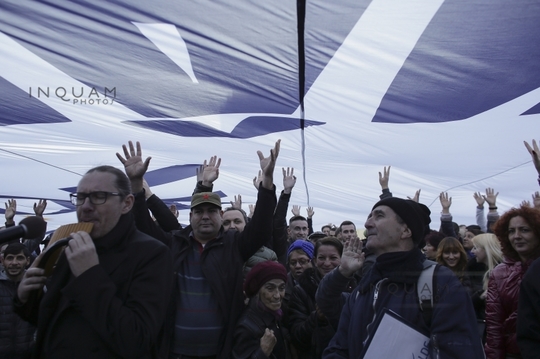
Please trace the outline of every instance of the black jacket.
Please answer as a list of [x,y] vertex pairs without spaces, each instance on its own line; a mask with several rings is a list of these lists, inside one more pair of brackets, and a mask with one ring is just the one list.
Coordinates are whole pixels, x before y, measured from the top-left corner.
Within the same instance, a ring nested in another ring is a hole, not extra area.
[[277,341],[272,353],[268,358],[275,359],[286,359],[290,358],[289,347],[288,349],[290,339],[288,332],[274,314],[261,308],[261,304],[257,298],[253,298],[239,320],[234,335],[234,343],[232,359],[265,359],[267,358],[260,346],[260,339],[264,334],[266,328],[273,330],[276,337]]
[[15,308],[18,313],[32,323],[37,323],[36,357],[75,358],[155,358],[159,349],[161,336],[173,286],[172,263],[169,248],[135,229],[131,212],[121,217],[116,227],[105,236],[95,241],[100,263],[75,278],[72,274],[64,252],[60,257],[57,265],[46,286],[47,290],[42,298],[33,297],[24,305],[15,297]]
[[0,274],[0,357],[14,359],[30,358],[32,352],[34,341],[33,339],[35,331],[35,327],[18,316],[13,309],[13,299],[16,294],[18,283],[10,280],[4,270]]
[[289,304],[289,309],[288,318],[290,322],[290,329],[292,342],[297,350],[299,358],[321,358],[323,352],[335,333],[334,329],[326,318],[318,314],[316,308],[315,296],[321,277],[317,268],[307,268],[298,280],[299,284],[295,286]]
[[[243,232],[231,231],[224,232],[222,228],[217,238],[207,243],[201,257],[202,265],[202,270],[220,304],[220,311],[224,316],[224,334],[220,343],[218,358],[229,358],[232,348],[235,326],[244,308],[243,283],[243,265],[260,247],[270,240],[272,231],[272,218],[276,203],[275,190],[269,190],[260,186],[255,212],[252,219],[246,226]],[[181,270],[183,261],[187,258],[192,242],[189,238],[191,231],[191,225],[179,231],[165,232],[156,225],[149,215],[143,192],[137,194],[134,207],[137,227],[144,232],[153,236],[169,246],[173,255],[175,273]],[[174,304],[180,288],[176,288],[173,294],[173,300],[169,309],[167,328],[167,336],[170,340],[174,334],[175,308]]]

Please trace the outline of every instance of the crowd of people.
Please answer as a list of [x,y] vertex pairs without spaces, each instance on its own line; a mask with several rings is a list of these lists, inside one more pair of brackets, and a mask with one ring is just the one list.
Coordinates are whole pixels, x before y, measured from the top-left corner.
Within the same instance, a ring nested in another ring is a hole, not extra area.
[[[308,207],[304,218],[298,206],[292,206],[292,217],[287,219],[292,191],[296,182],[293,168],[283,168],[283,189],[277,197],[274,173],[280,150],[279,140],[267,155],[258,150],[260,169],[253,182],[257,192],[257,203],[244,212],[239,194],[226,209],[212,187],[219,177],[220,159],[214,155],[197,170],[197,180],[190,204],[189,226],[180,225],[177,209],[164,203],[143,180],[152,158],[144,158],[141,143],[129,141],[117,155],[125,171],[105,165],[87,170],[71,197],[80,226],[69,227],[68,237],[46,233],[46,223],[42,218],[48,202],[41,200],[33,206],[40,230],[29,238],[11,239],[0,244],[0,358],[86,358],[243,359],[394,358],[400,355],[417,358],[538,358],[540,354],[540,220],[540,194],[500,215],[497,210],[497,192],[487,187],[485,194],[473,193],[477,204],[475,224],[454,224],[451,213],[452,198],[446,192],[440,193],[441,225],[438,230],[430,229],[432,212],[420,202],[420,191],[409,199],[394,198],[389,188],[390,166],[378,174],[382,192],[360,231],[352,220],[345,220],[338,226],[329,223],[316,232],[313,228],[314,208]],[[525,145],[540,178],[540,151],[535,140]],[[16,200],[6,202],[6,230],[15,226]]]

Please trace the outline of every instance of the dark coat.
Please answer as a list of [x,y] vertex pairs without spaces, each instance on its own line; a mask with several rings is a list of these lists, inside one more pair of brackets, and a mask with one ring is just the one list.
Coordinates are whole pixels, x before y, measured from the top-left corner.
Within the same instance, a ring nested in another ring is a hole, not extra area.
[[506,258],[503,262],[493,269],[490,276],[486,301],[486,342],[485,349],[487,359],[494,359],[505,358],[507,354],[518,354],[520,353],[516,337],[516,325],[518,313],[518,305],[519,293],[521,281],[529,266],[520,261],[516,261]]
[[[264,359],[268,358],[275,359],[287,359],[291,357],[288,349],[290,340],[288,331],[283,326],[280,320],[276,319],[275,315],[268,311],[263,310],[260,306],[261,304],[256,297],[250,300],[249,306],[244,311],[238,322],[234,335],[234,343],[232,357],[234,359]],[[265,332],[266,328],[273,330],[275,337],[276,335],[277,342],[271,355],[267,357],[262,350],[260,346],[260,341]]]
[[[231,231],[224,232],[222,228],[217,238],[207,243],[201,256],[203,274],[208,281],[215,296],[219,299],[220,311],[224,316],[224,334],[220,343],[218,358],[229,358],[232,350],[234,331],[238,320],[244,308],[243,281],[243,265],[259,248],[271,239],[272,227],[272,218],[276,203],[275,190],[269,190],[260,186],[256,205],[256,209],[252,219],[246,226],[243,232]],[[191,225],[181,230],[168,233],[161,230],[149,216],[144,197],[144,193],[137,193],[134,208],[137,227],[142,231],[151,235],[169,246],[172,252],[175,272],[180,271],[184,262],[193,243],[190,239]],[[166,335],[170,341],[174,333],[175,309],[175,301],[180,289],[176,287],[168,316],[167,331]]]
[[530,267],[522,280],[519,298],[517,326],[517,340],[519,348],[523,357],[527,359],[540,357],[540,282],[538,279],[540,276],[540,259],[537,259]]
[[0,357],[15,359],[26,359],[31,357],[34,341],[35,327],[18,316],[13,309],[13,299],[16,293],[18,284],[10,279],[3,270],[0,274]]
[[[455,275],[446,267],[438,266],[434,275],[434,304],[429,325],[425,322],[419,302],[416,286],[423,267],[423,258],[418,249],[408,252],[395,252],[380,255],[371,270],[351,294],[342,310],[337,332],[324,353],[324,358],[359,358],[364,348],[364,342],[368,335],[368,326],[384,308],[392,310],[417,327],[430,333],[431,350],[434,357],[441,359],[459,358],[478,359],[485,357],[477,330],[476,320],[469,296]],[[374,297],[376,290],[378,294],[374,303]]]
[[289,304],[289,317],[292,342],[297,350],[299,358],[321,358],[324,350],[334,335],[335,331],[326,318],[318,315],[316,308],[315,296],[321,277],[321,276],[316,268],[307,268],[298,280],[299,284],[295,286]]
[[116,228],[95,242],[100,264],[89,269],[76,278],[72,274],[64,252],[60,257],[57,265],[46,286],[47,290],[41,300],[34,297],[23,305],[16,298],[15,303],[17,312],[30,321],[37,324],[36,357],[75,358],[155,358],[159,349],[166,311],[170,301],[173,284],[172,263],[170,252],[168,248],[154,239],[136,230],[131,213],[121,216]]

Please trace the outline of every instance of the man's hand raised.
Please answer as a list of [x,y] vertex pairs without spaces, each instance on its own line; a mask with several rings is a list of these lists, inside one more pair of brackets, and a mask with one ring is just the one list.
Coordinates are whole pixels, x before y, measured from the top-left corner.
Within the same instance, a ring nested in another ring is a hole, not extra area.
[[151,157],[147,157],[143,163],[142,158],[142,152],[140,143],[137,140],[136,145],[136,151],[131,140],[128,142],[129,148],[129,152],[126,145],[122,145],[123,150],[125,158],[118,153],[115,153],[117,157],[124,166],[126,175],[127,175],[131,182],[132,190],[135,193],[140,192],[143,188],[143,179],[144,175],[148,169]]
[[262,185],[264,188],[272,190],[273,188],[273,175],[275,167],[276,161],[278,157],[280,149],[280,144],[281,140],[278,140],[275,145],[273,149],[270,150],[270,154],[268,157],[264,157],[263,153],[261,151],[257,151],[259,158],[263,177],[262,180]]

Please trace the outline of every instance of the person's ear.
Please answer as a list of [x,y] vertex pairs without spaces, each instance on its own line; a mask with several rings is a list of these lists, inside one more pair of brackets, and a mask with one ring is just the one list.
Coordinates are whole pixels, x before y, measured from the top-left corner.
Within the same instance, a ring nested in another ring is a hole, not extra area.
[[412,232],[409,227],[405,225],[404,229],[402,233],[402,237],[400,238],[405,239],[412,238]]

